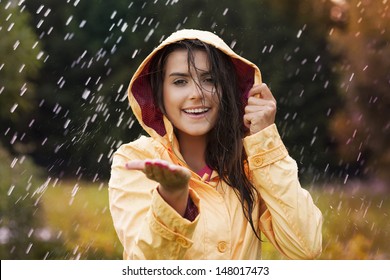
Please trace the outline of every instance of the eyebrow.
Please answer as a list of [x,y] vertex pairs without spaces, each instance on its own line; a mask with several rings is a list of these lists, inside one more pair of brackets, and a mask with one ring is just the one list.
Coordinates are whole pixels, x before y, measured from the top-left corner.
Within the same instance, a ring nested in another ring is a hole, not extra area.
[[[169,77],[174,76],[184,77],[188,77],[191,76],[187,73],[177,72],[173,72],[169,74]],[[200,70],[198,71],[202,73],[201,74],[200,76],[202,77],[206,76],[211,75],[211,72],[209,71],[204,71]]]
[[174,72],[168,75],[171,77],[172,76],[176,76],[187,77],[190,75],[186,73],[176,72]]

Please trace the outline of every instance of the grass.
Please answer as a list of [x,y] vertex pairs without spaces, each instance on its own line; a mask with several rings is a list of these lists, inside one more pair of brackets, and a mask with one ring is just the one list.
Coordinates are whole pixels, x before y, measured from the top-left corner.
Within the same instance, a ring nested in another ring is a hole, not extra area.
[[67,253],[63,258],[68,259],[122,259],[122,248],[114,230],[108,206],[108,192],[107,185],[103,184],[63,182],[53,187],[49,187],[46,191],[43,197],[43,202],[47,225],[51,228],[55,235],[61,238],[66,249]]
[[[388,196],[373,193],[368,189],[348,189],[337,187],[332,188],[314,189],[310,190],[314,201],[321,210],[324,216],[323,233],[323,253],[320,258],[337,260],[346,259],[390,259],[390,222],[389,218],[390,212],[390,200]],[[63,244],[66,248],[66,255],[59,257],[66,259],[122,259],[122,247],[117,238],[112,222],[108,207],[107,183],[96,184],[89,183],[61,182],[48,188],[43,197],[43,201],[47,224],[59,238],[63,239]],[[284,259],[266,240],[263,244],[263,259]]]

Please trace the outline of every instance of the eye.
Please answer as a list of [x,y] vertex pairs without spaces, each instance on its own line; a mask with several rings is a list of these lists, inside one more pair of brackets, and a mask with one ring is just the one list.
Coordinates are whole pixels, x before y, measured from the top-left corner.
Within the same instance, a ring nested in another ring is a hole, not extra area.
[[188,83],[187,82],[185,79],[176,79],[178,80],[174,80],[173,83],[175,85],[179,86],[183,86]]
[[208,76],[203,79],[203,83],[214,85],[215,81],[213,78],[214,77]]

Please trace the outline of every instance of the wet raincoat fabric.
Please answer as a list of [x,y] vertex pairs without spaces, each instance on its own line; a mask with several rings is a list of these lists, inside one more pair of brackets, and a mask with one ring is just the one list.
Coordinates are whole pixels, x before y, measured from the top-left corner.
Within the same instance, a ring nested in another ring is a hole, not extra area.
[[[226,45],[224,41],[214,34],[206,31],[192,30],[181,30],[174,33],[160,44],[141,64],[131,80],[128,91],[130,105],[137,119],[149,136],[142,136],[133,142],[123,145],[114,153],[109,186],[109,197],[110,209],[115,229],[124,248],[124,259],[210,259],[216,260],[227,259],[261,259],[262,240],[257,239],[249,223],[244,216],[242,207],[236,194],[226,183],[219,179],[218,175],[214,170],[207,181],[193,171],[189,184],[191,198],[199,210],[198,216],[192,222],[182,217],[162,199],[157,190],[158,183],[149,179],[140,171],[126,170],[125,163],[131,160],[159,158],[188,168],[180,152],[179,144],[174,134],[172,125],[153,104],[153,99],[147,76],[150,60],[158,50],[171,43],[185,39],[198,39],[215,47],[230,56],[235,66],[239,80],[240,94],[247,96],[249,89],[255,84],[261,83],[261,74],[257,66],[238,55]],[[255,224],[280,253],[289,259],[313,259],[318,257],[322,250],[322,214],[315,205],[309,193],[301,187],[298,180],[296,162],[289,156],[274,124],[257,133],[243,138],[243,144],[248,156],[249,168],[252,180],[266,206],[265,212],[257,203],[253,213],[253,219]]]

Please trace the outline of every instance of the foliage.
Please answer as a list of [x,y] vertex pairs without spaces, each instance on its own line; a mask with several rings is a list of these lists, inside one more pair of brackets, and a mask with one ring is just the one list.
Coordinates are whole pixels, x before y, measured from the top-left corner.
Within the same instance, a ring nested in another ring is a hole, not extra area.
[[[322,189],[317,188],[310,191],[316,204],[322,212],[324,220],[323,225],[323,252],[319,259],[326,260],[388,260],[390,257],[390,246],[388,242],[390,235],[390,223],[388,218],[390,213],[390,198],[382,193],[374,192],[375,187],[373,182],[352,182],[348,186],[334,185],[330,185]],[[264,244],[264,259],[284,259],[272,246],[267,240]]]
[[[2,107],[0,111],[0,125],[2,134],[7,135],[1,139],[2,144],[10,147],[11,144],[16,143],[24,136],[21,130],[25,129],[31,121],[31,114],[33,110],[37,105],[35,101],[35,85],[32,79],[36,76],[42,63],[40,45],[34,30],[29,24],[29,14],[18,7],[11,1],[8,2],[0,1],[0,99],[0,103]],[[14,149],[18,150],[22,147],[15,144]]]
[[45,184],[40,185],[42,173],[32,162],[30,158],[23,156],[13,158],[8,154],[4,148],[0,146],[0,170],[1,174],[0,187],[1,200],[0,207],[0,255],[1,259],[43,259],[47,257],[49,252],[58,253],[63,253],[59,245],[61,241],[50,237],[50,232],[46,226],[41,207],[41,198],[46,186]]
[[333,19],[337,22],[343,22],[342,28],[336,28],[330,39],[332,46],[332,52],[337,53],[341,58],[335,66],[342,79],[340,85],[340,91],[346,101],[345,109],[339,113],[332,124],[332,133],[337,137],[338,147],[342,159],[350,165],[348,172],[352,176],[357,174],[361,177],[374,177],[382,179],[389,189],[390,175],[389,171],[390,165],[390,117],[390,103],[389,94],[390,72],[390,62],[388,58],[390,54],[390,3],[386,1],[374,1],[370,0],[364,1],[352,0],[333,7]]
[[67,182],[60,182],[54,186],[48,188],[43,196],[44,208],[46,215],[46,219],[52,230],[61,234],[67,253],[58,257],[61,259],[122,259],[122,247],[113,228],[111,216],[108,207],[108,191],[106,183],[94,183],[69,181]]
[[[370,188],[371,184],[367,182],[360,185],[341,187],[336,185],[323,188],[314,188],[310,190],[314,200],[324,215],[323,232],[323,252],[320,258],[324,260],[363,259],[371,260],[376,259],[390,259],[390,249],[388,242],[390,235],[390,225],[388,217],[390,213],[390,198],[380,193],[373,193]],[[69,181],[67,182],[60,182],[54,187],[48,187],[43,197],[43,202],[48,224],[54,232],[61,232],[68,253],[56,256],[60,259],[122,259],[122,246],[119,242],[113,227],[108,205],[107,194],[107,185],[103,183],[91,183],[79,181]],[[263,259],[284,259],[265,238],[263,244]]]
[[127,85],[137,66],[160,41],[175,30],[181,28],[198,28],[216,32],[236,51],[259,65],[264,79],[271,87],[279,103],[277,124],[291,154],[299,162],[301,179],[311,180],[326,179],[332,171],[327,165],[336,166],[337,162],[332,147],[332,140],[328,131],[329,115],[337,111],[341,103],[335,89],[337,80],[331,69],[332,56],[328,51],[325,36],[328,32],[326,18],[328,10],[326,5],[320,4],[319,13],[313,13],[307,6],[314,7],[311,1],[284,1],[278,4],[270,0],[247,0],[244,5],[237,1],[155,1],[151,2],[127,1],[95,1],[93,6],[86,1],[71,2],[67,1],[31,0],[23,4],[32,15],[31,26],[35,27],[45,53],[45,60],[38,83],[38,104],[34,124],[23,139],[24,144],[30,143],[34,150],[30,153],[36,161],[58,177],[90,178],[94,180],[105,179],[109,176],[111,154],[121,143],[130,141],[138,137],[142,131],[130,112],[126,96]]

